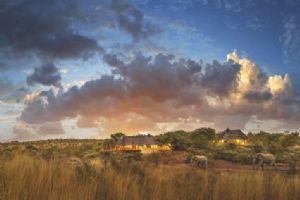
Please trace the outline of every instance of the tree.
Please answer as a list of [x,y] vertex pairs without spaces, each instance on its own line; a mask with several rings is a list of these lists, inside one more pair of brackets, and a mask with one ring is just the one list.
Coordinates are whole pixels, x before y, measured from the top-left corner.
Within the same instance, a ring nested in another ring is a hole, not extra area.
[[280,142],[281,144],[284,148],[286,147],[290,147],[296,145],[298,142],[299,137],[299,133],[298,132],[294,132],[296,133],[293,133],[286,135],[283,136]]
[[188,132],[184,132],[186,131],[178,130],[180,131],[169,132],[156,136],[156,139],[162,143],[165,144],[171,144],[173,150],[186,150],[190,145],[191,144],[189,136],[191,134]]
[[194,134],[195,135],[199,135],[199,134],[204,136],[205,138],[206,136],[206,139],[210,140],[210,141],[215,139],[215,134],[216,136],[215,130],[211,128],[199,128],[201,129],[197,129],[191,132],[192,138]]
[[201,129],[197,129],[193,131],[192,131],[190,136],[191,140],[192,146],[196,148],[207,148],[207,147],[210,142],[211,141],[215,139],[215,130],[210,128],[199,128]]
[[120,139],[125,136],[125,134],[121,132],[119,132],[117,133],[111,134],[110,136],[113,141],[116,141]]

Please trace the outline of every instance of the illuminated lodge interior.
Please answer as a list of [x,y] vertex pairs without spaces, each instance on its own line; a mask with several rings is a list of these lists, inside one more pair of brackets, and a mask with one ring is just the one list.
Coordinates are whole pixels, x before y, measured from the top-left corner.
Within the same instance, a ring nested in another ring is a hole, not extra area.
[[117,141],[115,145],[114,145],[105,151],[139,151],[143,153],[149,153],[163,151],[170,151],[171,149],[171,145],[162,144],[157,141],[156,141],[154,137],[150,135],[140,135],[136,136],[125,136],[121,138]]
[[216,143],[219,144],[231,143],[239,145],[248,145],[249,143],[248,137],[240,130],[239,129],[235,130],[231,130],[227,128],[226,130],[218,134],[217,135]]

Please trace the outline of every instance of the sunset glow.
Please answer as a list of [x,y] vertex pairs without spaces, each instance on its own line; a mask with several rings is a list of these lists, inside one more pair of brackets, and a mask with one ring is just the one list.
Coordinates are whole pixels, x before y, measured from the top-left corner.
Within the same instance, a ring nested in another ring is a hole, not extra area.
[[159,2],[130,0],[126,1],[109,0],[91,1],[51,1],[43,2],[35,0],[29,1],[6,1],[2,4],[0,14],[0,72],[0,127],[3,132],[0,137],[0,141],[49,139],[54,138],[104,138],[115,132],[124,132],[129,134],[146,133],[156,134],[176,130],[193,130],[200,127],[211,127],[219,131],[229,127],[247,132],[258,132],[262,130],[279,132],[299,130],[300,111],[299,94],[299,57],[300,32],[299,23],[300,17],[296,1],[248,1],[244,3],[237,1],[167,1]]

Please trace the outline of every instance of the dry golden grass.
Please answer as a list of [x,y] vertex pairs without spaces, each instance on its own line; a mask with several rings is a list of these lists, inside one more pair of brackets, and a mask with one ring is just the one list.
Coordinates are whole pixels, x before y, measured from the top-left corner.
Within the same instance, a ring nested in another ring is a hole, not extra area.
[[300,177],[296,175],[291,176],[283,173],[269,172],[245,171],[233,172],[195,169],[184,164],[168,165],[160,165],[157,167],[146,162],[119,162],[109,165],[105,168],[99,158],[87,159],[75,157],[54,158],[47,160],[23,153],[17,152],[11,158],[2,160],[1,164],[0,179],[0,198],[7,200],[57,199],[86,200],[92,199],[115,200],[130,200],[186,199],[191,200],[195,199],[200,200],[205,199],[214,200],[289,200],[300,199]]

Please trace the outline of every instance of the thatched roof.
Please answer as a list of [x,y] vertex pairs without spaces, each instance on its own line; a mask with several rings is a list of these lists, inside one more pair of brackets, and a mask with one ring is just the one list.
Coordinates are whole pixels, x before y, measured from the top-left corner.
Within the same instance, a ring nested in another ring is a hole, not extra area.
[[218,134],[217,133],[217,138],[220,139],[228,140],[235,139],[241,139],[245,140],[248,139],[247,135],[244,134],[240,129],[234,130],[227,129],[222,132]]
[[116,143],[117,146],[132,145],[162,145],[157,141],[156,141],[154,137],[150,135],[139,135],[137,136],[125,136],[118,140]]

